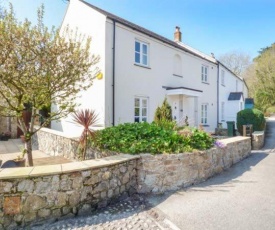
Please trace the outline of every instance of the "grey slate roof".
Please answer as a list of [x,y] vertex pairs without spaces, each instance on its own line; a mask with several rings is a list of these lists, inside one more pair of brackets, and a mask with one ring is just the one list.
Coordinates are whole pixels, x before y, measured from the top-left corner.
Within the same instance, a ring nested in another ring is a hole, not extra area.
[[241,92],[231,92],[228,98],[228,101],[240,100],[241,98],[242,96],[243,98],[243,93]]
[[81,0],[79,1],[99,12],[106,16],[106,17],[119,23],[125,26],[132,28],[132,29],[140,32],[156,39],[184,51],[208,61],[213,62],[211,63],[217,64],[216,61],[212,61],[205,57],[207,55],[201,55],[197,53],[199,52],[193,52],[195,51],[186,48],[176,42],[173,41],[155,33],[151,31],[133,23],[115,15],[99,8],[91,4],[84,1],[85,0]]

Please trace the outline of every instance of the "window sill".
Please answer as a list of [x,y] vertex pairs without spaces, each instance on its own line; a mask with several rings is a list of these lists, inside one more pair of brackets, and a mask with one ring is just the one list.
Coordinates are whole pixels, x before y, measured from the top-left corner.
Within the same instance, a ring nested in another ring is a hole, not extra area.
[[202,124],[202,127],[210,127],[210,125],[204,124]]
[[182,75],[174,74],[173,75],[173,76],[181,78],[183,78],[183,76]]
[[201,82],[204,84],[210,85],[210,83],[206,82]]
[[135,63],[134,65],[140,67],[148,69],[152,69],[150,67],[138,64]]

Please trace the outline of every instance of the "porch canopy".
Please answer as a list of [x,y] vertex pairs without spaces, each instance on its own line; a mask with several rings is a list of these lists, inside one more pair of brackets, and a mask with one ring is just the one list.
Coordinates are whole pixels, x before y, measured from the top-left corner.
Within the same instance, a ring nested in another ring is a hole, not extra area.
[[167,89],[166,90],[167,95],[183,95],[191,97],[198,97],[202,96],[202,92],[204,91],[200,90],[184,87],[168,87],[164,86],[163,88]]

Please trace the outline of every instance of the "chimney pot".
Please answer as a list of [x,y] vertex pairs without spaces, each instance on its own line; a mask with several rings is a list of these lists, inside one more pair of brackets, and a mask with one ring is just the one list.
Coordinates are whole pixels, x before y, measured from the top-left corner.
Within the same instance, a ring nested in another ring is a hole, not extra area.
[[174,41],[177,42],[181,42],[181,35],[180,28],[181,27],[177,26],[174,28],[176,29],[174,35]]

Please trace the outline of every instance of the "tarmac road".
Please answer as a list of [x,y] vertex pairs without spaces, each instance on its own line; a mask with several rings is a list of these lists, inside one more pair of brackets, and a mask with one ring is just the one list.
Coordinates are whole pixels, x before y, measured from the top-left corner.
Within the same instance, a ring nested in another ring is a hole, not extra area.
[[155,210],[163,215],[166,219],[172,223],[171,225],[174,229],[201,230],[270,230],[275,229],[275,136],[275,118],[270,118],[267,123],[267,129],[265,146],[262,150],[252,151],[252,155],[248,158],[237,164],[227,171],[210,179],[202,184],[172,193],[158,196],[152,196],[148,198],[149,202]]

